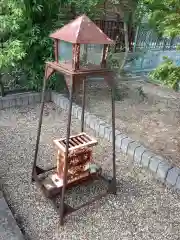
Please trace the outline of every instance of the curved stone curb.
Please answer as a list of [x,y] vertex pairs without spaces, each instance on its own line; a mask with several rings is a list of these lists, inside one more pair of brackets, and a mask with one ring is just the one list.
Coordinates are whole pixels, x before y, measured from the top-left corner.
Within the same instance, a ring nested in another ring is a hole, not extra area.
[[[134,163],[146,168],[155,174],[157,179],[169,186],[173,187],[175,189],[180,190],[180,169],[172,166],[162,157],[155,154],[138,142],[121,133],[118,129],[115,133],[116,137],[116,153],[121,151],[127,155],[132,159]],[[85,114],[85,124],[94,130],[97,136],[99,136],[111,142],[112,140],[112,127],[105,122],[98,118],[94,115],[86,111]],[[56,105],[65,110],[68,110],[69,100],[61,94],[55,92],[51,92],[51,99]],[[73,104],[72,109],[72,114],[81,121],[82,108],[75,104]]]

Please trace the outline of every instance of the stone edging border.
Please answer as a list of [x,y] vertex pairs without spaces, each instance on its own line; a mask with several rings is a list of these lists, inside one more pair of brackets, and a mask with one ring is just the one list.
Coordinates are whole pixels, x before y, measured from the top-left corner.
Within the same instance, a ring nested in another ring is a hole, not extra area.
[[[24,93],[18,93],[9,95],[2,97],[0,97],[0,110],[3,109],[11,107],[26,106],[37,103],[40,103],[41,99],[41,93],[37,92],[28,92]],[[45,95],[45,101],[47,102],[51,101],[51,92],[49,91],[47,91]]]
[[[147,169],[154,173],[157,179],[168,186],[174,188],[172,189],[180,190],[180,168],[174,167],[169,164],[164,158],[155,154],[138,142],[121,133],[118,129],[115,133],[116,137],[116,153],[121,151],[127,155],[132,159],[134,163]],[[0,97],[0,110],[8,107],[25,106],[36,103],[39,103],[41,99],[41,93],[29,92],[28,93],[24,93],[8,95],[4,97]],[[112,127],[108,124],[95,116],[86,111],[85,114],[85,124],[95,131],[96,135],[97,135],[111,142],[112,140]],[[45,96],[45,101],[47,102],[51,101],[55,103],[57,107],[67,110],[69,105],[69,100],[62,94],[57,93],[48,91]],[[81,118],[82,108],[75,104],[73,104],[72,109],[72,115],[80,120]]]

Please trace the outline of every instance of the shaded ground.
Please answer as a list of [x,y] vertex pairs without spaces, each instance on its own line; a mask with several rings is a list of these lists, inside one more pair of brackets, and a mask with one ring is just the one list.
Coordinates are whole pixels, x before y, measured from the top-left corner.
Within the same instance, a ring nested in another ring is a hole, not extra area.
[[[127,134],[135,140],[137,140],[155,152],[167,158],[170,163],[180,167],[180,110],[180,95],[169,90],[147,83],[143,83],[135,81],[130,81],[119,84],[119,92],[121,97],[121,101],[116,101],[116,127],[122,132]],[[106,87],[102,84],[96,84],[96,87],[89,86],[86,106],[87,110],[97,115],[111,124],[111,114],[110,93]],[[140,90],[142,86],[143,91]],[[80,105],[80,100],[78,102]]]
[[[32,240],[37,240],[41,239],[46,240],[75,240],[84,239],[92,240],[96,239],[109,240],[109,239],[116,240],[154,240],[178,240],[180,235],[180,221],[179,217],[180,213],[180,199],[179,195],[169,190],[159,183],[153,180],[153,176],[143,170],[137,168],[131,169],[131,162],[122,155],[117,155],[117,167],[118,191],[117,196],[108,196],[101,200],[67,217],[64,227],[60,227],[58,214],[54,210],[50,203],[42,196],[40,191],[35,185],[30,182],[33,155],[39,111],[39,105],[32,108],[27,108],[9,109],[0,111],[0,158],[1,162],[0,173],[0,182],[6,198],[19,224],[27,239]],[[65,135],[65,131],[67,119],[67,113],[61,111],[56,109],[53,104],[47,104],[45,110],[45,115],[43,124],[41,144],[39,156],[40,164],[46,166],[51,164],[50,160],[54,158],[54,151],[52,143],[52,139]],[[95,159],[102,164],[106,172],[111,169],[111,149],[108,142],[99,138],[99,144],[96,149]],[[87,187],[84,192],[82,187],[73,190],[68,201],[73,204],[84,200],[95,191],[95,187],[91,188]],[[73,118],[73,133],[79,132],[79,121]],[[87,129],[88,134],[93,134],[93,132]],[[96,191],[101,190],[97,186]]]

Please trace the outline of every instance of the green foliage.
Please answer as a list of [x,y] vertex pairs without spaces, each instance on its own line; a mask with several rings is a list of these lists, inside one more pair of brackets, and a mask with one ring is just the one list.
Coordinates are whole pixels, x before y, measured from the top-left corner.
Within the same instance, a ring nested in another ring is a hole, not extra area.
[[148,17],[152,26],[156,28],[158,32],[162,34],[162,35],[174,37],[180,35],[180,10],[179,12],[180,6],[180,0],[163,0],[159,1],[155,0],[143,0],[146,11],[148,13]]
[[[102,1],[100,0],[81,0],[77,1],[73,0],[50,0],[52,1],[42,0],[1,0],[0,9],[0,29],[1,43],[0,47],[3,47],[0,53],[0,72],[8,71],[8,72],[20,70],[26,75],[26,80],[23,84],[28,88],[40,91],[44,72],[44,67],[45,61],[53,60],[53,45],[52,41],[49,37],[49,34],[59,27],[61,27],[71,19],[79,14],[86,13],[91,17],[95,16],[98,13],[96,5]],[[49,86],[55,86],[53,80]]]
[[128,22],[133,19],[132,18],[136,11],[138,5],[140,1],[141,0],[109,0],[110,5],[111,3],[111,8],[113,8],[114,12],[118,14],[122,18],[124,22]]
[[[153,0],[142,0],[146,9],[147,14],[151,27],[155,28],[158,33],[162,36],[169,37],[175,37],[180,35],[180,0],[163,0],[159,1]],[[157,67],[150,75],[151,80],[155,81],[159,81],[164,84],[169,86],[175,90],[179,90],[180,72],[180,67],[176,66],[170,58],[165,57],[164,62]],[[177,51],[179,48],[179,46],[177,46]]]
[[11,66],[14,67],[16,62],[23,59],[24,58],[26,54],[23,47],[23,43],[21,41],[14,39],[10,39],[5,42],[4,43],[4,48],[0,53],[0,68],[7,68]]
[[17,61],[21,60],[25,56],[25,52],[24,50],[22,41],[18,38],[16,37],[16,33],[20,30],[22,22],[26,21],[23,15],[23,6],[19,3],[12,1],[1,0],[0,9],[0,29],[1,43],[3,48],[0,53],[0,69],[7,68],[11,66],[14,66]]
[[176,91],[179,89],[180,75],[180,66],[176,66],[173,62],[172,60],[167,57],[164,57],[164,62],[157,67],[151,74],[150,72],[150,79],[152,80],[159,81],[164,84],[169,86]]
[[69,0],[67,1],[76,16],[84,13],[88,15],[91,19],[93,19],[97,16],[101,15],[103,10],[99,6],[104,3],[104,0],[73,0]]

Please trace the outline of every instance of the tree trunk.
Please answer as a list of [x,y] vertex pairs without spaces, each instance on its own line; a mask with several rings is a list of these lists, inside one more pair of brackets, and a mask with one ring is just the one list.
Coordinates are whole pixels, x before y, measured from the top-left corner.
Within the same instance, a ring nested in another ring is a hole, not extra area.
[[121,65],[120,69],[120,73],[122,71],[124,67],[128,56],[129,50],[129,44],[128,29],[128,25],[126,21],[124,21],[123,28],[124,26],[124,30],[125,44],[125,51],[124,58]]
[[136,52],[137,41],[138,39],[139,31],[140,29],[138,25],[136,29],[136,30],[134,43],[133,52]]

